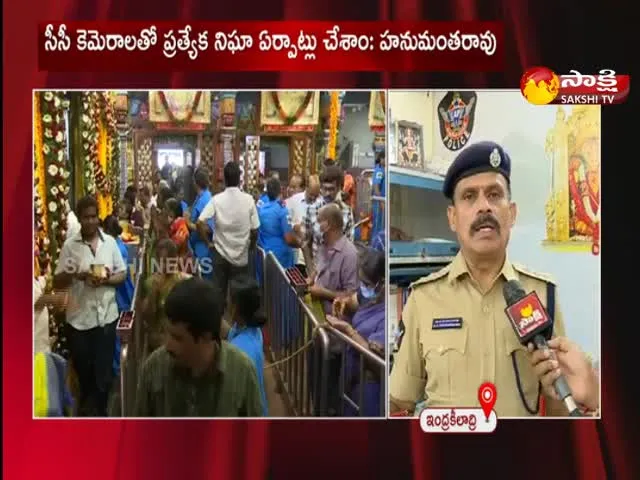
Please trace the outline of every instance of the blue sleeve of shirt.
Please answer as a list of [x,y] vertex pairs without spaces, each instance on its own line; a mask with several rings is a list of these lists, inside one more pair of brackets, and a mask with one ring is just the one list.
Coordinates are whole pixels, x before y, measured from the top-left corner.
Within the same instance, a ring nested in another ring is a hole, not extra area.
[[382,169],[380,168],[376,168],[374,172],[373,182],[375,185],[382,186],[384,182],[384,173]]
[[287,207],[282,207],[279,213],[279,217],[280,226],[282,230],[285,235],[290,232],[293,230],[289,221],[288,212],[286,208]]
[[211,199],[210,192],[207,196],[207,191],[206,193],[201,194],[194,203],[193,208],[191,214],[191,221],[195,223],[198,219],[202,211]]

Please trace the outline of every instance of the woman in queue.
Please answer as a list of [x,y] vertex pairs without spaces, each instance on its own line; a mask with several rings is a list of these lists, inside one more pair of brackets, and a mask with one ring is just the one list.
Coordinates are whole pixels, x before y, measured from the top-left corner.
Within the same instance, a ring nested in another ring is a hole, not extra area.
[[[381,359],[385,359],[385,254],[370,248],[362,254],[359,267],[360,288],[356,294],[338,298],[334,302],[333,315],[327,315],[327,321],[332,327],[341,332],[357,344]],[[382,371],[370,362],[365,362],[365,372],[364,379],[359,378],[360,372],[359,352],[354,348],[348,346],[346,360],[345,394],[357,403],[360,397],[360,390],[364,389],[364,404],[359,407],[363,410],[359,414],[349,403],[344,403],[344,416],[352,416],[379,417],[383,409],[379,399],[384,378]],[[350,322],[343,320],[353,314]]]
[[179,269],[180,262],[177,247],[173,241],[167,238],[158,241],[155,247],[155,258],[150,264],[150,274],[143,286],[142,295],[142,311],[146,333],[146,356],[164,344],[166,331],[167,320],[164,309],[164,304],[169,293],[176,284],[191,277]]
[[266,394],[264,380],[264,350],[262,328],[267,320],[266,315],[260,311],[261,299],[260,289],[256,280],[247,276],[238,278],[232,281],[230,286],[231,314],[232,325],[227,337],[227,341],[241,350],[250,358],[256,369],[264,410],[264,416],[268,415]]

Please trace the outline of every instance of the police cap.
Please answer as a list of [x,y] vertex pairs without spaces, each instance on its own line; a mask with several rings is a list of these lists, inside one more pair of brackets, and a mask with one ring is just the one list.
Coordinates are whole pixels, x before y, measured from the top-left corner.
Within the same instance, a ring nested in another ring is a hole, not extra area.
[[446,198],[452,199],[455,187],[459,180],[480,173],[492,171],[500,173],[504,176],[508,183],[510,182],[511,162],[509,155],[505,152],[503,148],[495,142],[486,141],[472,144],[463,150],[455,159],[450,166],[446,174],[443,185],[443,192]]

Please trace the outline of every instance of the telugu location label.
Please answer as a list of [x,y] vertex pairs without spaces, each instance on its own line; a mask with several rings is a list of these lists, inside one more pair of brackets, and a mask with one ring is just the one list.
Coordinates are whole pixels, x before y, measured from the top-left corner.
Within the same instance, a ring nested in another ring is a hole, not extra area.
[[419,419],[421,429],[426,433],[490,433],[494,432],[497,426],[497,415],[493,408],[494,408],[497,398],[497,391],[494,384],[488,382],[482,384],[478,390],[478,400],[481,408],[454,407],[452,408],[427,408],[421,411]]
[[559,75],[547,67],[534,67],[527,70],[523,75],[520,82],[520,89],[525,99],[530,103],[536,105],[612,105],[624,103],[629,95],[630,87],[630,76],[617,74],[613,69],[602,69],[596,74],[584,75],[575,70],[570,70],[568,74]]

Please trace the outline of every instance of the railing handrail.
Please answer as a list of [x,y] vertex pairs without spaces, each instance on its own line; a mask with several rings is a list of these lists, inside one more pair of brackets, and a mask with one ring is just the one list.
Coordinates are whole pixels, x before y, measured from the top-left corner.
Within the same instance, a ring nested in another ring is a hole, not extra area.
[[309,307],[300,296],[297,292],[295,288],[291,283],[290,279],[286,274],[285,270],[272,252],[268,252],[267,256],[265,258],[270,258],[272,263],[275,265],[288,284],[289,288],[293,290],[298,298],[298,302],[301,307],[305,313],[311,320],[314,326],[319,329],[318,333],[328,341],[328,336],[326,332],[322,330],[324,324],[320,323],[317,319],[315,315]]
[[330,332],[330,334],[338,338],[352,348],[365,357],[369,361],[374,364],[382,370],[383,377],[386,370],[386,364],[383,358],[382,358],[356,342],[342,332],[329,325],[322,326]]

